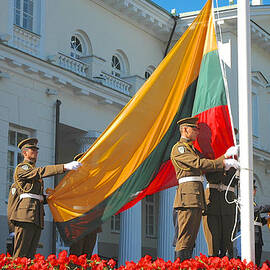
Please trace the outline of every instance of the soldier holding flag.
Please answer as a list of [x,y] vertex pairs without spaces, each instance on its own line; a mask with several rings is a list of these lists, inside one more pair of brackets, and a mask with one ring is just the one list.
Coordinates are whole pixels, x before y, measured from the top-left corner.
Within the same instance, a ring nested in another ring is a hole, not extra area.
[[179,120],[178,122],[180,129],[181,137],[179,142],[174,145],[171,152],[171,160],[176,172],[176,176],[179,184],[176,193],[174,204],[174,209],[177,214],[177,220],[178,232],[175,250],[175,257],[183,260],[191,258],[202,216],[202,211],[206,208],[203,185],[204,177],[204,172],[210,172],[228,170],[232,167],[239,168],[239,163],[234,159],[226,159],[230,157],[238,154],[238,147],[230,147],[224,155],[214,160],[203,158],[201,153],[193,147],[193,143],[199,134],[199,129],[197,124],[198,118],[196,117],[190,117]]

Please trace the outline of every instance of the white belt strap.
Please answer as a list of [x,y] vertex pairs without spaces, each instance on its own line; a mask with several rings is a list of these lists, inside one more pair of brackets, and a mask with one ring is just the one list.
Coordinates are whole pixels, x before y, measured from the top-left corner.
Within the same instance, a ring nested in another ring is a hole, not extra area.
[[228,189],[230,191],[235,192],[235,188],[233,187],[229,187],[223,184],[210,184],[209,182],[206,186],[206,188],[212,188],[216,189],[221,192],[222,191],[226,191]]
[[29,193],[24,193],[20,195],[20,199],[29,198],[36,199],[40,201],[43,201],[44,199],[45,198],[41,195]]
[[204,176],[190,176],[186,177],[183,177],[179,179],[178,178],[178,182],[179,184],[183,183],[188,182],[198,181],[203,183],[204,181]]
[[254,225],[259,226],[263,227],[262,226],[262,223],[260,222],[254,221]]

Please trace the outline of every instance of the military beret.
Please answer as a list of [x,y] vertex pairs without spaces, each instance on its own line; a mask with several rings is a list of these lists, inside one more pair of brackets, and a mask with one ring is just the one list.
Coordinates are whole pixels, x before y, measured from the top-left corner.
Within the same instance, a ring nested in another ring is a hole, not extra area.
[[84,153],[80,153],[76,155],[73,159],[75,161],[76,161],[83,156]]
[[193,127],[198,127],[197,125],[198,117],[187,117],[189,118],[184,118],[178,121],[177,124],[179,124],[181,127],[181,125]]
[[22,140],[18,145],[18,146],[21,150],[25,148],[32,148],[39,149],[39,147],[37,147],[38,139],[34,138],[29,138]]

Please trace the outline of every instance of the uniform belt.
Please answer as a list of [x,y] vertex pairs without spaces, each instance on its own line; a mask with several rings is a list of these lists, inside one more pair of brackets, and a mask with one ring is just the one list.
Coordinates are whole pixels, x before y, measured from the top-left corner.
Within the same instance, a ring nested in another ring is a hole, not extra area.
[[20,199],[26,198],[30,198],[40,200],[38,201],[43,201],[44,199],[43,195],[34,194],[30,193],[24,193],[20,195]]
[[210,184],[209,182],[206,186],[206,188],[212,188],[216,189],[220,192],[222,191],[226,191],[228,189],[230,191],[235,192],[235,188],[233,187],[229,187],[223,184]]
[[263,227],[262,226],[262,223],[260,222],[254,221],[254,225],[259,226]]
[[178,178],[178,182],[179,184],[183,183],[188,182],[198,181],[203,183],[204,181],[204,176],[190,176],[186,177],[183,177],[179,179]]

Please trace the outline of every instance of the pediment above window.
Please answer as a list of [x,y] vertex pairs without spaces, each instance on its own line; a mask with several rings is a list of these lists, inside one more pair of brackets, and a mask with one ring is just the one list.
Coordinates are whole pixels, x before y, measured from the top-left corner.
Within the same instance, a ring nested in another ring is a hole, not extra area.
[[265,88],[269,83],[265,77],[262,73],[263,72],[257,71],[253,71],[252,73],[251,71],[251,75],[252,83],[253,83],[258,86]]

